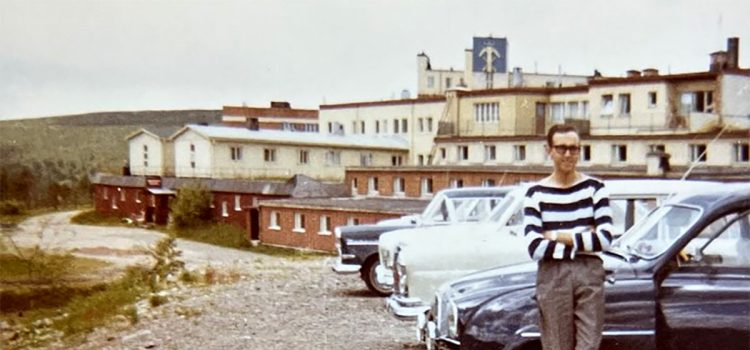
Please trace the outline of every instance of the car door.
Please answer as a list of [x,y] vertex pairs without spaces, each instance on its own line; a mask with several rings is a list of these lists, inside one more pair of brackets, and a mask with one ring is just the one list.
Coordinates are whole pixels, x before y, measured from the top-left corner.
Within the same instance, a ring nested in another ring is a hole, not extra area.
[[665,267],[671,269],[659,287],[656,318],[656,335],[658,349],[750,349],[750,233],[749,212],[744,208],[723,215],[708,225],[696,236],[687,243],[682,251],[674,259],[671,266]]

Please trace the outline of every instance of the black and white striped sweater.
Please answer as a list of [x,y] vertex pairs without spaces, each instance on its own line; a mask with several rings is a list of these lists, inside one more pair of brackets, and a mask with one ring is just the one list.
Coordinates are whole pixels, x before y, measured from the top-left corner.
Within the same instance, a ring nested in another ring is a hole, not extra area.
[[[533,185],[527,190],[524,202],[524,217],[525,235],[529,241],[528,251],[532,259],[537,260],[546,259],[569,260],[574,259],[577,253],[592,253],[607,250],[612,242],[612,215],[609,203],[609,194],[602,181],[584,175],[584,179],[576,184],[568,188],[561,188],[551,187],[539,184]],[[545,231],[573,232],[573,246],[542,238]]]

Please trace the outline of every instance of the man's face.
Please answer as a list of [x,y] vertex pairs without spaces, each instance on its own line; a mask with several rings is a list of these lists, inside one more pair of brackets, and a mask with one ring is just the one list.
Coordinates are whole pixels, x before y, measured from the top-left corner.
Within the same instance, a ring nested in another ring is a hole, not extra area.
[[576,171],[575,170],[579,156],[580,148],[579,137],[576,132],[572,132],[559,133],[555,133],[552,138],[552,145],[548,147],[548,154],[553,161],[555,170],[565,173]]

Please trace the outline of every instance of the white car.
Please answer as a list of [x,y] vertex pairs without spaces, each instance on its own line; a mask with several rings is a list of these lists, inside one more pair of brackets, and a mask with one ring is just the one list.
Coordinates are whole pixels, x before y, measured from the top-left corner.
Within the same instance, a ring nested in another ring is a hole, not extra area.
[[[521,186],[509,194],[493,211],[488,218],[479,223],[463,223],[437,227],[429,227],[392,231],[380,236],[379,251],[382,265],[390,268],[394,278],[394,292],[386,301],[388,309],[397,317],[415,317],[427,309],[436,289],[443,283],[482,269],[530,261],[527,249],[528,242],[524,239],[522,209],[526,186]],[[691,188],[723,185],[715,182],[660,180],[608,180],[605,184],[610,193],[610,203],[613,213],[614,235],[618,236],[660,204],[665,199],[673,194],[690,191]]]

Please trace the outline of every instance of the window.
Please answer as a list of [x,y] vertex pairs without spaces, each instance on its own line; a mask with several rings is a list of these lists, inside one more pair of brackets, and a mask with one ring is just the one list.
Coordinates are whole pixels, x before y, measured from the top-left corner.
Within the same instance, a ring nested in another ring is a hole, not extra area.
[[649,92],[648,93],[648,108],[655,108],[657,103],[657,92],[653,91]]
[[433,76],[429,76],[428,78],[427,76],[427,87],[429,88],[433,88],[435,83],[435,80]]
[[333,150],[326,152],[326,165],[340,165],[340,152],[338,151],[331,151]]
[[441,159],[445,159],[447,158],[446,149],[445,147],[442,147],[438,150],[440,151]]
[[305,232],[305,215],[300,213],[295,213],[294,216],[294,226],[293,231],[296,232],[301,232],[299,233]]
[[276,150],[274,149],[273,149],[268,148],[264,149],[264,161],[267,162],[275,162],[276,160]]
[[422,165],[424,165],[424,155],[418,155],[418,160],[417,164],[421,166]]
[[427,195],[431,195],[433,192],[433,182],[432,178],[422,178],[421,183],[421,192],[423,196]]
[[463,181],[463,179],[455,179],[455,178],[450,180],[450,187],[453,188],[462,188],[464,184]]
[[395,177],[393,180],[393,193],[396,195],[403,195],[405,191],[405,179],[402,177]]
[[350,226],[354,226],[359,225],[360,222],[359,218],[352,217],[348,217],[347,220],[347,225]]
[[111,208],[114,209],[118,209],[117,201],[115,197],[113,196],[111,200]]
[[630,98],[630,94],[619,94],[618,97],[618,114],[621,116],[629,116],[630,114],[631,109]]
[[190,150],[191,152],[195,152],[196,148],[195,150],[195,145],[193,144],[188,145],[190,146]]
[[191,168],[194,169],[195,169],[196,165],[195,161],[191,161],[190,164]]
[[485,153],[484,156],[484,160],[487,161],[492,161],[496,160],[496,146],[494,145],[486,145],[484,148]]
[[750,218],[746,212],[730,212],[720,217],[705,227],[703,231],[691,240],[684,249],[688,257],[687,261],[681,262],[680,266],[691,266],[710,267],[713,274],[732,271],[724,268],[750,268],[750,237],[748,237],[748,222]]
[[319,224],[320,228],[319,230],[319,234],[331,234],[331,230],[332,226],[331,217],[326,215],[322,215],[319,219]]
[[280,219],[280,213],[277,211],[272,211],[270,212],[269,221],[269,229],[277,230],[281,230],[280,224],[281,220]]
[[222,211],[221,215],[224,217],[228,217],[228,205],[226,201],[222,201]]
[[569,118],[575,118],[579,117],[579,115],[578,102],[568,102],[567,107],[567,114]]
[[308,150],[299,150],[299,164],[308,164],[309,160],[309,154]]
[[393,119],[393,132],[394,134],[398,134],[399,132],[399,119]]
[[495,103],[474,103],[474,113],[475,121],[480,123],[491,122],[495,122],[499,121],[499,105],[496,101]]
[[383,134],[384,133],[388,133],[388,120],[386,119],[382,121]]
[[627,161],[627,146],[625,145],[612,145],[612,158],[613,162],[623,162]]
[[649,151],[652,152],[665,152],[665,145],[663,144],[650,144],[649,147]]
[[380,122],[381,121],[377,120],[375,122],[375,133],[380,133]]
[[329,134],[332,134],[334,131],[333,124],[332,122],[328,122],[328,130]]
[[152,194],[151,196],[150,194],[149,200],[150,204],[148,204],[152,207],[155,207],[156,205],[156,196]]
[[402,118],[401,129],[402,133],[407,133],[408,131],[408,121],[405,117],[403,120]]
[[706,144],[689,144],[690,152],[690,160],[694,162],[706,162],[707,158],[707,148]]
[[241,199],[240,195],[235,195],[234,198],[234,210],[237,211],[241,211]]
[[433,131],[433,118],[429,117],[427,118],[426,119],[426,123],[428,133]]
[[494,187],[496,183],[494,179],[486,179],[482,180],[482,187]]
[[403,163],[403,156],[398,155],[394,155],[393,157],[392,155],[392,166],[401,166]]
[[242,156],[242,148],[240,147],[230,147],[231,159],[231,160],[236,161],[237,161],[241,160]]
[[420,132],[424,132],[425,130],[424,123],[424,119],[422,118],[418,118],[418,131]]
[[361,134],[365,134],[366,132],[366,126],[365,121],[361,121],[360,124],[360,130]]
[[352,121],[352,134],[357,134],[357,123],[356,121]]
[[378,177],[369,177],[368,182],[368,193],[371,194],[378,194],[379,188],[379,184]]
[[588,119],[589,115],[588,108],[588,101],[583,101],[581,104],[581,115],[584,119]]
[[215,198],[213,193],[211,193],[210,196],[209,203],[209,207],[211,208],[215,208]]
[[583,162],[590,162],[591,160],[591,146],[589,145],[582,145],[581,147],[580,156],[580,160]]
[[105,199],[109,199],[109,189],[108,187],[104,187],[102,191],[103,193],[103,198]]
[[601,101],[601,116],[603,117],[607,117],[612,115],[613,113],[613,95],[603,95]]
[[749,144],[746,142],[737,142],[737,143],[733,145],[734,161],[737,162],[746,162],[750,161],[749,152]]
[[373,157],[372,153],[361,153],[360,156],[360,166],[368,166],[372,165]]
[[144,144],[143,147],[143,165],[144,167],[148,167],[148,146]]
[[468,160],[469,156],[469,151],[468,146],[457,146],[457,150],[458,152],[457,157],[458,155],[457,160],[461,161],[462,160]]
[[452,79],[449,77],[447,77],[446,80],[446,88],[450,88],[452,85]]
[[514,161],[525,161],[526,159],[526,149],[525,145],[514,145]]
[[140,190],[136,190],[135,195],[135,202],[137,203],[141,203],[141,192]]
[[118,188],[118,191],[120,195],[120,201],[124,202],[126,199],[126,191],[121,188]]
[[551,117],[553,122],[556,123],[560,123],[564,122],[564,104],[562,103],[552,103],[551,106]]
[[681,101],[683,112],[688,113],[692,112],[713,113],[714,109],[713,98],[713,91],[694,91],[692,92],[688,92],[682,93],[681,97]]
[[352,189],[351,187],[352,193],[356,194],[358,191],[358,177],[357,179],[356,177],[352,179]]

